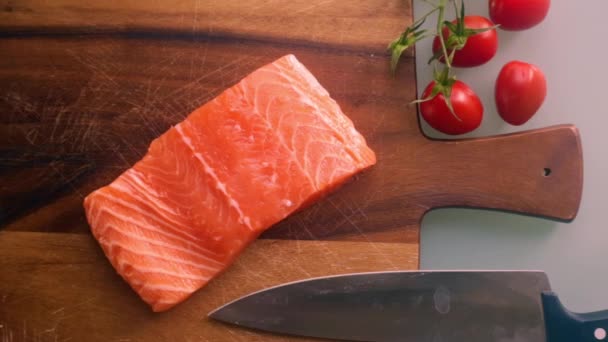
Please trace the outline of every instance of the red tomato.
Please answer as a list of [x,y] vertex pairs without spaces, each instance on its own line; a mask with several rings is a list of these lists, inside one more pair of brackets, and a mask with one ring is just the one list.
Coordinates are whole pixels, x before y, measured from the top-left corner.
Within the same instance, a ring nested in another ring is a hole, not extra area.
[[[445,102],[444,94],[438,93],[433,99],[420,103],[420,112],[425,121],[432,127],[441,132],[452,135],[463,134],[471,131],[479,127],[483,116],[483,106],[479,98],[471,88],[461,81],[457,81],[453,84],[450,99],[455,113],[451,112]],[[421,98],[429,97],[435,85],[435,80],[426,87]]]
[[[460,67],[472,67],[484,64],[494,57],[498,48],[498,41],[496,29],[492,29],[487,31],[475,34],[467,38],[466,42],[463,48],[456,51],[452,63],[453,66]],[[474,29],[481,29],[491,27],[495,25],[487,18],[480,16],[465,16],[464,19],[465,28]],[[433,44],[433,53],[441,52],[441,45],[439,37],[435,37]],[[448,28],[443,28],[443,33],[444,41],[448,39],[449,32]],[[443,57],[439,60],[443,61]]]
[[542,22],[548,13],[550,5],[550,0],[489,0],[489,11],[491,19],[497,24],[500,24],[502,29],[515,31],[528,29]]
[[542,71],[534,65],[519,61],[513,61],[504,65],[499,74],[495,86],[495,99],[498,112],[501,117],[507,122],[513,125],[521,125],[528,121],[538,110],[543,103],[546,96],[546,80]]

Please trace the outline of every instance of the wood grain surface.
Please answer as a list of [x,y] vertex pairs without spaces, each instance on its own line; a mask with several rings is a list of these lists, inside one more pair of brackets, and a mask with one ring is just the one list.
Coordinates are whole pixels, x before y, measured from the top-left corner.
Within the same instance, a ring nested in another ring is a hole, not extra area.
[[[289,23],[268,23],[271,27],[287,31],[285,41],[271,43],[257,40],[256,32],[250,32],[252,38],[216,37],[204,34],[187,36],[173,34],[180,27],[164,32],[163,15],[157,15],[159,30],[141,23],[139,34],[129,34],[126,16],[114,25],[121,30],[109,32],[90,21],[88,34],[66,34],[68,25],[84,26],[69,14],[75,11],[73,4],[59,2],[51,4],[36,3],[34,12],[16,10],[4,11],[4,27],[25,27],[24,20],[41,25],[39,31],[23,32],[3,28],[0,65],[0,110],[3,114],[0,124],[0,168],[2,175],[0,194],[0,225],[8,230],[86,232],[88,228],[81,207],[82,197],[99,186],[108,183],[142,156],[151,140],[192,111],[256,68],[287,53],[293,53],[306,64],[342,106],[379,155],[379,165],[324,202],[282,223],[269,234],[276,238],[343,238],[374,239],[374,233],[381,240],[417,243],[419,222],[423,214],[433,206],[466,205],[527,212],[565,219],[574,218],[580,197],[581,176],[580,144],[575,130],[563,128],[556,143],[538,131],[533,144],[515,142],[495,146],[482,142],[440,143],[428,140],[421,135],[414,107],[407,105],[415,96],[413,59],[405,59],[395,80],[389,76],[387,56],[366,50],[352,51],[308,41],[303,44],[293,43]],[[392,7],[405,15],[409,13],[409,3],[398,1],[388,3],[380,1],[375,5]],[[361,9],[342,3],[343,16],[359,17]],[[62,32],[54,32],[60,13],[67,18]],[[47,13],[49,23],[39,22],[34,13]],[[544,166],[552,166],[552,177],[541,177]],[[105,16],[105,10],[89,8],[90,15]],[[308,10],[321,16],[326,15],[321,6]],[[200,6],[203,13],[215,6],[231,6],[227,4]],[[385,43],[385,34],[374,37],[378,45]],[[346,27],[322,28],[318,32],[332,32]],[[380,21],[383,13],[370,12]],[[481,163],[483,168],[471,167],[472,163]],[[131,7],[118,7],[119,12]]]
[[[259,240],[250,246],[230,269],[211,282],[204,290],[196,293],[188,300],[167,313],[153,313],[117,274],[108,262],[92,236],[84,234],[13,232],[0,232],[0,341],[210,341],[285,341],[289,338],[260,333],[219,323],[206,318],[207,313],[231,300],[262,288],[300,279],[331,274],[416,268],[415,251],[408,251],[408,247],[398,243],[374,243],[373,248],[366,242]],[[282,267],[287,263],[289,268]]]
[[[412,269],[418,266],[420,220],[429,209],[448,206],[473,206],[572,220],[578,211],[582,186],[582,151],[577,130],[568,125],[505,136],[471,140],[435,141],[422,136],[415,108],[407,104],[416,98],[414,58],[407,54],[394,78],[390,76],[386,44],[411,22],[411,2],[402,0],[343,0],[151,1],[83,1],[0,0],[0,231],[0,321],[2,338],[19,340],[100,340],[173,340],[176,331],[196,340],[266,340],[270,337],[207,323],[203,318],[205,311],[247,292],[284,281],[317,275],[379,269]],[[379,163],[324,200],[274,226],[229,271],[185,303],[165,314],[152,315],[127,285],[116,276],[89,233],[81,201],[91,191],[110,182],[142,157],[152,139],[255,69],[292,52],[324,85],[377,153]]]
[[411,2],[404,0],[354,0],[350,1],[322,0],[318,1],[300,0],[247,0],[202,1],[198,0],[150,1],[135,0],[119,1],[36,0],[1,0],[0,5],[0,30],[6,34],[29,36],[33,34],[46,35],[50,33],[77,34],[104,33],[142,36],[155,35],[162,37],[172,35],[190,38],[215,37],[230,41],[239,38],[273,43],[302,44],[361,51],[384,51],[387,45],[411,20]]

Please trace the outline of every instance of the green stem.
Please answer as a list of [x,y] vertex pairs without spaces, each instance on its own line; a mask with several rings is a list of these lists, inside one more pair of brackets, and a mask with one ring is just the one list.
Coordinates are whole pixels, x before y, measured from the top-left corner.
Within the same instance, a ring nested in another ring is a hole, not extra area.
[[414,24],[413,26],[414,26],[420,22],[424,20],[428,17],[440,9],[437,7],[427,13],[422,17],[417,20]]
[[459,14],[459,10],[457,5],[457,1],[455,0],[452,2],[454,7],[456,18],[458,18]]
[[448,54],[444,38],[443,37],[443,32],[442,27],[443,29],[444,16],[445,8],[447,0],[440,0],[440,2],[437,8],[439,11],[437,25],[437,34],[438,34],[442,49],[442,50],[447,68],[451,68],[451,60],[448,59]]
[[[404,44],[407,43],[407,39],[409,38],[409,31],[411,27],[415,28],[421,23],[427,19],[428,17],[440,9],[436,7],[417,20],[409,26],[401,37],[400,42],[400,43]],[[420,40],[427,37],[428,36],[424,36],[417,39],[419,39]],[[416,31],[411,31],[414,32]]]
[[450,53],[448,59],[450,62],[453,61],[454,56],[456,51],[456,49],[453,49]]

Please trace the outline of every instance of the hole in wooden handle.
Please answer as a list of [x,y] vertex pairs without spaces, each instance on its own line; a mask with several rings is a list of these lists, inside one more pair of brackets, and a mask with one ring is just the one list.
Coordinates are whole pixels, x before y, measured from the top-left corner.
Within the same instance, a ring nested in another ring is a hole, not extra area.
[[546,177],[550,176],[552,172],[551,168],[544,168],[543,171],[543,176]]

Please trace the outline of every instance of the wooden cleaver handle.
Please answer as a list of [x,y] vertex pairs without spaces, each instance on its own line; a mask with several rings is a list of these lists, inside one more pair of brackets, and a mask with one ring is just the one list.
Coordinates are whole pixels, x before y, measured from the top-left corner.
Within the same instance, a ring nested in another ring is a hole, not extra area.
[[431,164],[426,166],[428,176],[435,184],[436,193],[425,197],[427,208],[455,206],[479,207],[524,213],[568,221],[575,219],[581,199],[583,179],[582,149],[578,129],[571,125],[561,125],[530,131],[478,139],[452,140],[445,141],[433,140],[430,147]]

